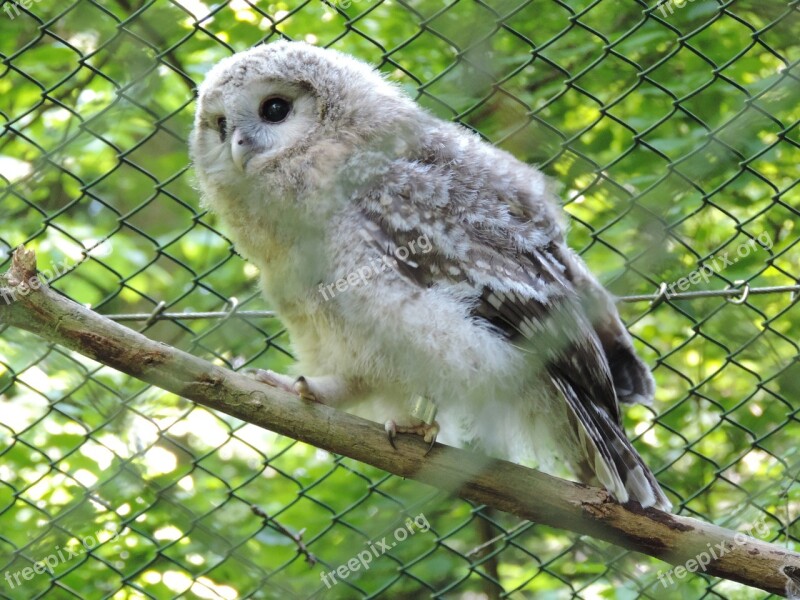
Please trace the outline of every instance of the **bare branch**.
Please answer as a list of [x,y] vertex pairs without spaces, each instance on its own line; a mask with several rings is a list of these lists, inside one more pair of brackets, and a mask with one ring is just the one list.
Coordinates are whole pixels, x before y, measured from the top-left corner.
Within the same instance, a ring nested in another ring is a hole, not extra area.
[[148,338],[99,315],[36,283],[34,253],[18,248],[9,271],[0,281],[0,322],[22,328],[132,376],[216,410],[281,434],[371,465],[397,475],[415,479],[463,497],[542,524],[602,539],[661,559],[674,565],[687,563],[712,547],[726,550],[706,567],[705,572],[784,596],[797,588],[800,559],[798,554],[715,525],[660,511],[616,504],[605,491],[566,481],[511,463],[437,444],[428,456],[424,457],[428,445],[416,436],[399,436],[396,451],[387,443],[382,426],[320,404],[311,403]]

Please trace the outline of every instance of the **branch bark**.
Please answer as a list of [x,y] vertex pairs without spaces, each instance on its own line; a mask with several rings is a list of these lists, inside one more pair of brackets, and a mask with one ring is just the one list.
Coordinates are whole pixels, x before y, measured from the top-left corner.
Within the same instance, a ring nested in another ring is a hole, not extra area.
[[396,451],[387,443],[382,426],[317,403],[311,403],[146,337],[61,296],[36,279],[35,253],[19,248],[14,254],[11,268],[0,280],[0,323],[22,328],[120,371],[208,407],[272,431],[363,462],[402,477],[411,478],[535,522],[598,538],[669,562],[698,570],[697,558],[714,547],[717,558],[707,565],[704,572],[783,596],[795,594],[800,587],[800,555],[776,545],[691,518],[616,503],[605,491],[562,480],[512,463],[437,444],[426,458],[427,444],[416,436],[399,436]]

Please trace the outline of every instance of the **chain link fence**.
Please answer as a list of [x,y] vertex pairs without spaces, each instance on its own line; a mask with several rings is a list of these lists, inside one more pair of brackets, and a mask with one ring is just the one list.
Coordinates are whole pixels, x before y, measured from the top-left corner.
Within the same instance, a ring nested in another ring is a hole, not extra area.
[[[477,131],[487,140],[542,168],[558,182],[571,223],[570,242],[621,301],[620,310],[659,383],[655,406],[628,409],[625,428],[680,512],[734,528],[752,526],[764,540],[795,547],[800,540],[798,475],[800,427],[799,209],[800,25],[798,2],[741,0],[495,0],[361,0],[274,2],[175,0],[19,0],[0,7],[0,119],[0,248],[6,257],[20,243],[36,249],[42,274],[53,288],[158,339],[228,367],[285,370],[292,360],[286,335],[256,291],[256,275],[199,205],[186,152],[197,84],[215,61],[254,44],[286,37],[343,50],[376,65],[431,111]],[[664,564],[598,541],[524,522],[220,415],[8,327],[0,333],[0,598],[463,598],[763,598],[767,594],[699,574],[667,572]]]

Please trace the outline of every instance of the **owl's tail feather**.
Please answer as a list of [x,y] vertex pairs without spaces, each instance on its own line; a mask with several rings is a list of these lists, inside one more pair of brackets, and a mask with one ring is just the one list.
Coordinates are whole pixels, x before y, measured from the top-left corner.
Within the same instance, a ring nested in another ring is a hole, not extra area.
[[552,377],[553,382],[563,395],[569,407],[571,419],[580,445],[582,457],[577,466],[579,471],[589,471],[621,504],[634,499],[645,508],[653,506],[665,511],[670,511],[672,507],[653,474],[633,447],[622,429],[603,408],[591,403],[582,402],[570,383],[559,377]]

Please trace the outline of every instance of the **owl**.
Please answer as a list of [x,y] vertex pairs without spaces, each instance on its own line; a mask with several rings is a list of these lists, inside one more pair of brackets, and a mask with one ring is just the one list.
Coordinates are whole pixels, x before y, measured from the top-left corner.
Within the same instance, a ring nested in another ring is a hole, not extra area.
[[670,503],[623,431],[619,403],[651,402],[654,391],[653,377],[636,352],[611,298],[565,241],[565,219],[557,198],[543,173],[484,141],[463,126],[434,117],[368,65],[342,53],[297,42],[278,41],[236,54],[214,66],[200,86],[190,150],[204,205],[217,214],[240,254],[258,267],[264,295],[287,328],[297,360],[294,374],[261,371],[260,379],[300,395],[386,424],[389,442],[399,433],[412,433],[518,462],[531,461],[548,470],[567,467],[583,482],[603,485],[617,500],[670,510]]

